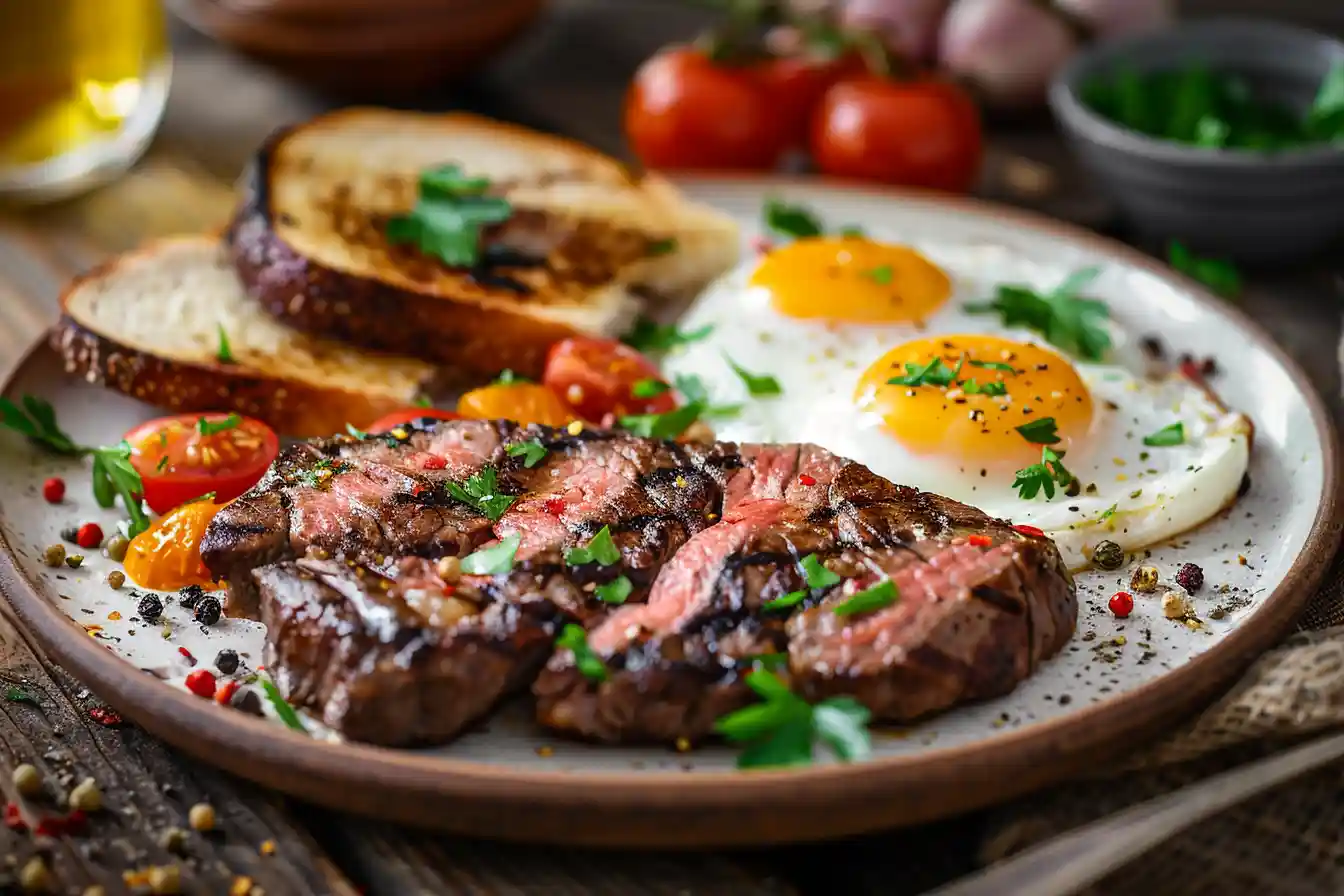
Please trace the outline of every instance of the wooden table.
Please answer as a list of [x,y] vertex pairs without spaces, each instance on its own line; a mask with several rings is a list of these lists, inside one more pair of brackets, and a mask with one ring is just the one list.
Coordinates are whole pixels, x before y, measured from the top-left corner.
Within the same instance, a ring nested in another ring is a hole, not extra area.
[[[0,891],[34,853],[44,853],[62,892],[122,892],[124,871],[180,864],[184,892],[289,894],[546,893],[786,894],[795,892],[916,893],[970,869],[977,825],[975,817],[843,843],[730,856],[615,854],[501,846],[397,829],[285,801],[179,755],[136,728],[97,720],[98,698],[51,663],[16,627],[8,607],[0,607],[0,680],[35,700],[0,702],[0,787],[13,799],[10,769],[27,761],[66,781],[91,776],[102,784],[110,810],[94,815],[84,836],[52,839],[9,827],[0,828]],[[54,318],[55,299],[64,281],[106,255],[154,235],[205,229],[221,225],[233,203],[231,183],[251,148],[273,128],[337,103],[296,88],[185,32],[178,35],[175,84],[163,130],[150,157],[119,183],[68,205],[0,219],[0,368],[7,369]],[[702,14],[672,4],[621,0],[572,0],[559,8],[489,73],[461,90],[417,102],[422,107],[465,107],[578,137],[619,154],[619,97],[630,70],[660,42],[695,30]],[[1300,361],[1341,416],[1337,271],[1320,268],[1256,275],[1243,302]],[[995,133],[985,193],[1104,230],[1112,227],[1108,208],[1071,169],[1048,124]],[[185,826],[188,807],[203,801],[215,806],[220,821],[213,835],[192,838],[185,858],[160,846],[164,829]],[[1039,185],[1043,173],[1053,186],[1047,191],[1023,190],[1024,181]]]

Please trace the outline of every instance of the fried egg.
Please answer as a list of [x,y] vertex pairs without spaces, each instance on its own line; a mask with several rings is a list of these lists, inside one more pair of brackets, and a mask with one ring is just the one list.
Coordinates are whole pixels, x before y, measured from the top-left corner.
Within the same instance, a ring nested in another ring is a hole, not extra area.
[[[1118,361],[1088,363],[1067,356],[1030,331],[1004,327],[996,316],[965,314],[958,299],[981,299],[1000,279],[981,267],[977,251],[943,252],[951,264],[940,264],[909,247],[848,238],[798,240],[744,267],[704,293],[682,323],[687,329],[713,325],[709,335],[665,360],[670,377],[694,375],[705,384],[714,405],[737,408],[709,421],[720,438],[736,441],[807,441],[858,461],[893,481],[962,500],[998,517],[1039,528],[1054,538],[1071,569],[1085,567],[1098,542],[1109,540],[1132,552],[1197,526],[1234,501],[1249,462],[1250,424],[1242,415],[1227,411],[1207,392],[1178,374],[1154,381]],[[777,380],[779,395],[751,394],[744,372]],[[1117,359],[1134,342],[1113,328]]]

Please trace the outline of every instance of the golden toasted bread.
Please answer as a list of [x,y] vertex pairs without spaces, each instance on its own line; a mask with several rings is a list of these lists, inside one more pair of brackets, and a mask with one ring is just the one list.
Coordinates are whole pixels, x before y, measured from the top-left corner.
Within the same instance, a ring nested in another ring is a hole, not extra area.
[[61,318],[51,336],[69,373],[175,412],[235,411],[261,420],[283,434],[298,437],[329,435],[344,430],[347,421],[361,427],[386,413],[411,405],[431,381],[435,369],[421,361],[379,355],[299,332],[279,324],[246,296],[218,240],[206,236],[165,239],[111,260],[72,283],[61,298]]
[[[658,176],[635,176],[618,162],[579,144],[468,114],[426,114],[356,107],[327,115],[274,136],[258,154],[245,179],[245,196],[227,239],[244,286],[268,311],[292,327],[370,347],[419,357],[484,377],[507,367],[526,375],[539,375],[547,348],[556,340],[577,333],[616,336],[628,328],[651,296],[678,297],[696,290],[736,262],[740,241],[734,221],[719,212],[689,202]],[[478,261],[469,268],[454,268],[412,246],[391,244],[385,234],[389,220],[415,206],[421,172],[447,165],[458,165],[467,176],[488,178],[490,194],[505,198],[513,211],[508,220],[483,231]]]

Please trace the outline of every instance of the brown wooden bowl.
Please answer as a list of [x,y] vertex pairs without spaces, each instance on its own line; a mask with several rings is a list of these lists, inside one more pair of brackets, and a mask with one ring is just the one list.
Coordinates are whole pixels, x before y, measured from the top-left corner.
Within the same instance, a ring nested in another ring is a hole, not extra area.
[[236,0],[167,0],[170,10],[193,29],[312,86],[336,91],[351,97],[384,98],[443,85],[471,73],[491,58],[540,14],[547,0],[386,0],[334,0],[320,5],[308,0],[252,0],[241,4]]

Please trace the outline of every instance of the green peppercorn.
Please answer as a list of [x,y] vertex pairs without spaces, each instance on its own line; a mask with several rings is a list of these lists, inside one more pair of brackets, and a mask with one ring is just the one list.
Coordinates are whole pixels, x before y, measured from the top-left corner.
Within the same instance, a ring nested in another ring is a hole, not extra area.
[[125,583],[125,574],[118,570],[113,570],[108,573],[107,578],[107,584],[113,589],[120,589]]
[[108,557],[117,562],[123,562],[125,558],[129,545],[129,540],[125,537],[119,534],[111,537],[105,544],[105,550]]
[[43,556],[43,562],[50,567],[59,567],[65,561],[66,555],[65,547],[61,544],[57,543],[48,546],[44,551]]
[[82,564],[84,559],[83,555],[79,554],[71,554],[65,557],[65,565],[73,569],[79,568]]
[[1123,549],[1113,541],[1106,540],[1099,543],[1094,550],[1093,561],[1098,568],[1105,570],[1117,570],[1124,564],[1125,556]]

